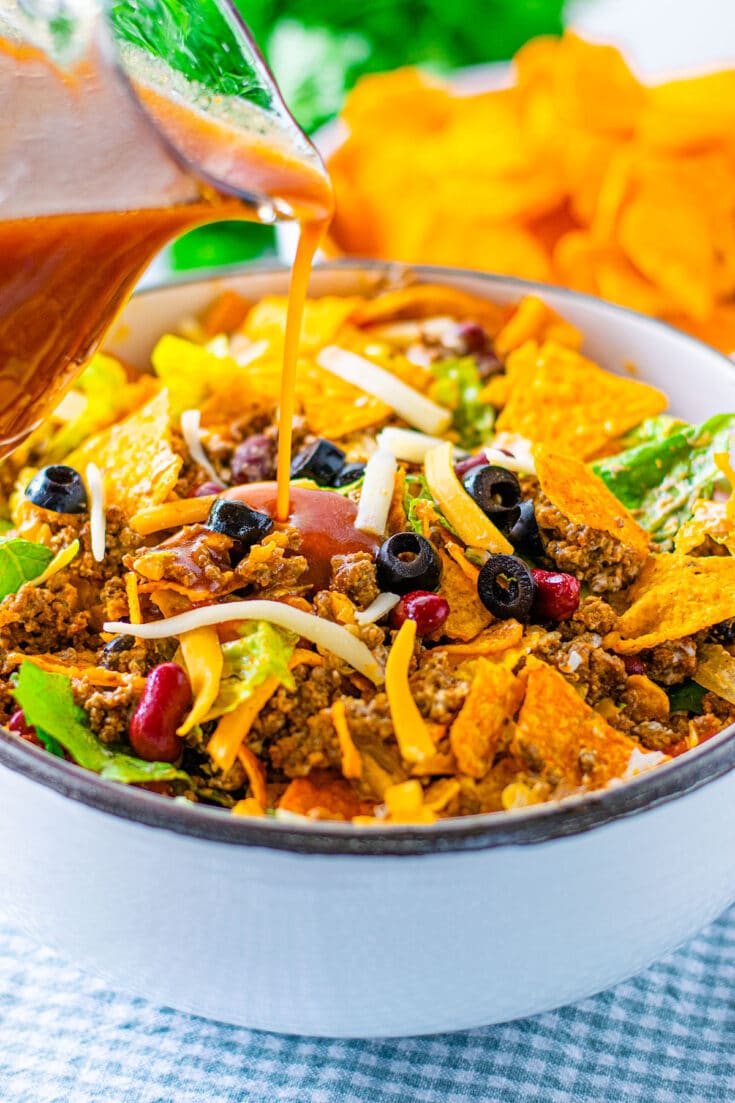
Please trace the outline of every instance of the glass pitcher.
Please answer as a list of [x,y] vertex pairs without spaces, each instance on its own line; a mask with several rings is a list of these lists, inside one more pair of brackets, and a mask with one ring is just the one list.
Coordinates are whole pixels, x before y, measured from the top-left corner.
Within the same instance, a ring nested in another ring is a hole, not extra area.
[[294,122],[234,5],[226,0],[7,0],[0,9],[0,457],[8,452],[41,421],[91,355],[148,263],[167,241],[194,226],[221,219],[321,221],[327,218],[332,203],[328,179],[320,158]]

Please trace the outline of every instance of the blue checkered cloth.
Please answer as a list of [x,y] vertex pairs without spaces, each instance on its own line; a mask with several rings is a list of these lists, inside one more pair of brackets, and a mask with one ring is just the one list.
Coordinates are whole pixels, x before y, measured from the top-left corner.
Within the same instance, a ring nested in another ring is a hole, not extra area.
[[735,1100],[735,907],[682,949],[637,978],[575,1006],[524,1021],[450,1035],[386,1041],[335,1041],[284,1037],[211,1023],[108,990],[107,986],[0,922],[0,1100],[4,1103],[298,1103],[583,1103],[693,1103]]

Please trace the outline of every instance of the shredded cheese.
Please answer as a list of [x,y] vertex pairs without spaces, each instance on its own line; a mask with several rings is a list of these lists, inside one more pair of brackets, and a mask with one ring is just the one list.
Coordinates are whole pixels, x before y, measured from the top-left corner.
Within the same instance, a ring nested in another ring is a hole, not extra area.
[[389,372],[363,357],[335,346],[327,346],[318,354],[317,361],[320,366],[390,406],[408,423],[428,434],[441,434],[449,428],[452,416],[451,412],[433,402],[397,378]]
[[31,580],[33,585],[41,585],[69,564],[79,552],[80,544],[78,538],[69,545],[58,552],[50,562],[42,574]]
[[354,527],[361,531],[373,534],[382,538],[384,535],[393,495],[397,465],[395,457],[390,451],[379,447],[371,456],[366,466],[357,515],[354,522]]
[[249,600],[205,606],[162,620],[135,626],[122,622],[108,622],[103,629],[114,634],[125,632],[143,639],[163,639],[181,635],[194,629],[240,620],[263,620],[294,632],[337,656],[377,685],[382,684],[384,677],[380,666],[365,644],[344,627],[281,602],[269,600]]
[[442,438],[412,430],[393,427],[386,427],[376,437],[378,448],[384,448],[391,452],[397,459],[408,463],[423,464],[427,451],[432,448],[443,443]]
[[261,817],[265,815],[265,810],[252,796],[247,798],[237,801],[231,810],[232,814],[243,816],[252,816]]
[[267,341],[263,339],[254,342],[247,338],[241,334],[235,334],[230,342],[230,354],[239,366],[243,367],[247,366],[265,354],[269,350],[269,345]]
[[130,519],[130,525],[139,535],[146,536],[163,530],[206,521],[209,511],[217,496],[213,495],[193,498],[177,499],[139,511]]
[[332,721],[337,735],[340,748],[342,774],[347,779],[358,779],[362,777],[363,768],[361,755],[354,743],[347,718],[345,706],[343,700],[339,699],[333,703],[331,710]]
[[262,808],[267,806],[266,777],[263,765],[256,755],[247,747],[241,746],[238,752],[238,757],[245,771],[249,781],[253,797]]
[[137,576],[133,570],[125,574],[125,585],[128,604],[129,616],[131,624],[138,624],[142,623],[142,615],[139,594]]
[[182,724],[177,730],[178,735],[183,736],[204,720],[218,695],[224,660],[222,649],[216,629],[212,626],[202,626],[181,633],[179,642],[194,696],[193,706]]
[[197,409],[188,409],[182,413],[180,422],[183,437],[192,459],[205,470],[210,479],[215,482],[220,482],[218,474],[207,457],[201,442],[200,430],[201,412]]
[[430,491],[448,521],[466,545],[493,553],[513,554],[513,547],[466,491],[455,473],[452,458],[452,446],[450,442],[445,442],[426,453],[425,474]]
[[275,676],[270,676],[254,689],[250,697],[240,703],[233,711],[222,716],[207,746],[207,750],[214,763],[223,773],[227,773],[234,763],[242,744],[259,713],[280,685],[280,680]]
[[354,619],[357,624],[362,627],[375,623],[388,613],[397,605],[400,600],[400,596],[396,594],[387,592],[383,592],[364,610],[355,612]]
[[536,469],[532,451],[532,443],[518,434],[503,432],[496,435],[492,442],[484,449],[484,453],[489,462],[514,472],[536,474]]
[[106,545],[106,521],[104,483],[100,469],[94,463],[89,463],[86,468],[86,478],[90,496],[90,533],[92,554],[95,561],[100,562],[104,560]]
[[416,635],[416,623],[408,618],[401,627],[395,638],[389,654],[386,669],[386,689],[393,725],[401,756],[406,762],[419,763],[435,753],[435,746],[425,722],[411,694],[408,678],[408,671],[413,652]]

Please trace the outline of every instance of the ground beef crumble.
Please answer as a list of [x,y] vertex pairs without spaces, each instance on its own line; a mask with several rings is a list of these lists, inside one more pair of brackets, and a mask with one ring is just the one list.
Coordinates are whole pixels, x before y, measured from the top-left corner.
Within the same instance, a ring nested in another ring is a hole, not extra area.
[[358,608],[363,609],[368,607],[378,596],[380,592],[377,582],[374,558],[366,552],[357,552],[352,554],[334,556],[331,560],[331,568],[332,572],[331,587],[350,598]]
[[642,562],[641,557],[607,533],[574,523],[566,518],[539,489],[535,496],[535,515],[546,554],[559,570],[573,574],[579,579],[586,582],[593,594],[614,593],[631,584],[638,575]]
[[648,675],[655,681],[667,686],[674,685],[695,674],[697,663],[697,645],[693,638],[689,637],[678,640],[665,642],[648,651],[640,653],[647,668]]
[[90,686],[83,678],[73,683],[75,700],[83,707],[87,714],[90,726],[102,743],[127,743],[129,723],[139,696],[129,685],[123,685],[111,690],[101,690]]

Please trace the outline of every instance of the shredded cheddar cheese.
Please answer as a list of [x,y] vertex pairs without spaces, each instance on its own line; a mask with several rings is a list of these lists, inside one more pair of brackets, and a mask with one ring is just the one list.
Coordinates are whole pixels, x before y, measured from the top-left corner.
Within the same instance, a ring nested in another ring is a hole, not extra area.
[[362,758],[353,740],[346,714],[344,702],[339,698],[332,706],[331,711],[332,721],[338,738],[342,760],[342,772],[344,777],[348,779],[359,779],[362,775]]
[[185,721],[177,730],[177,734],[185,735],[197,724],[204,720],[218,695],[221,675],[224,661],[222,649],[216,629],[206,625],[181,634],[180,639],[181,650],[194,695],[194,703]]
[[513,554],[513,547],[466,491],[454,471],[451,442],[447,442],[427,451],[425,462],[425,474],[430,491],[448,521],[466,545],[493,553]]
[[408,671],[413,652],[416,633],[416,623],[408,618],[401,627],[394,640],[386,665],[386,688],[393,725],[401,756],[408,763],[418,763],[434,754],[435,746],[425,722],[411,694],[408,679]]

